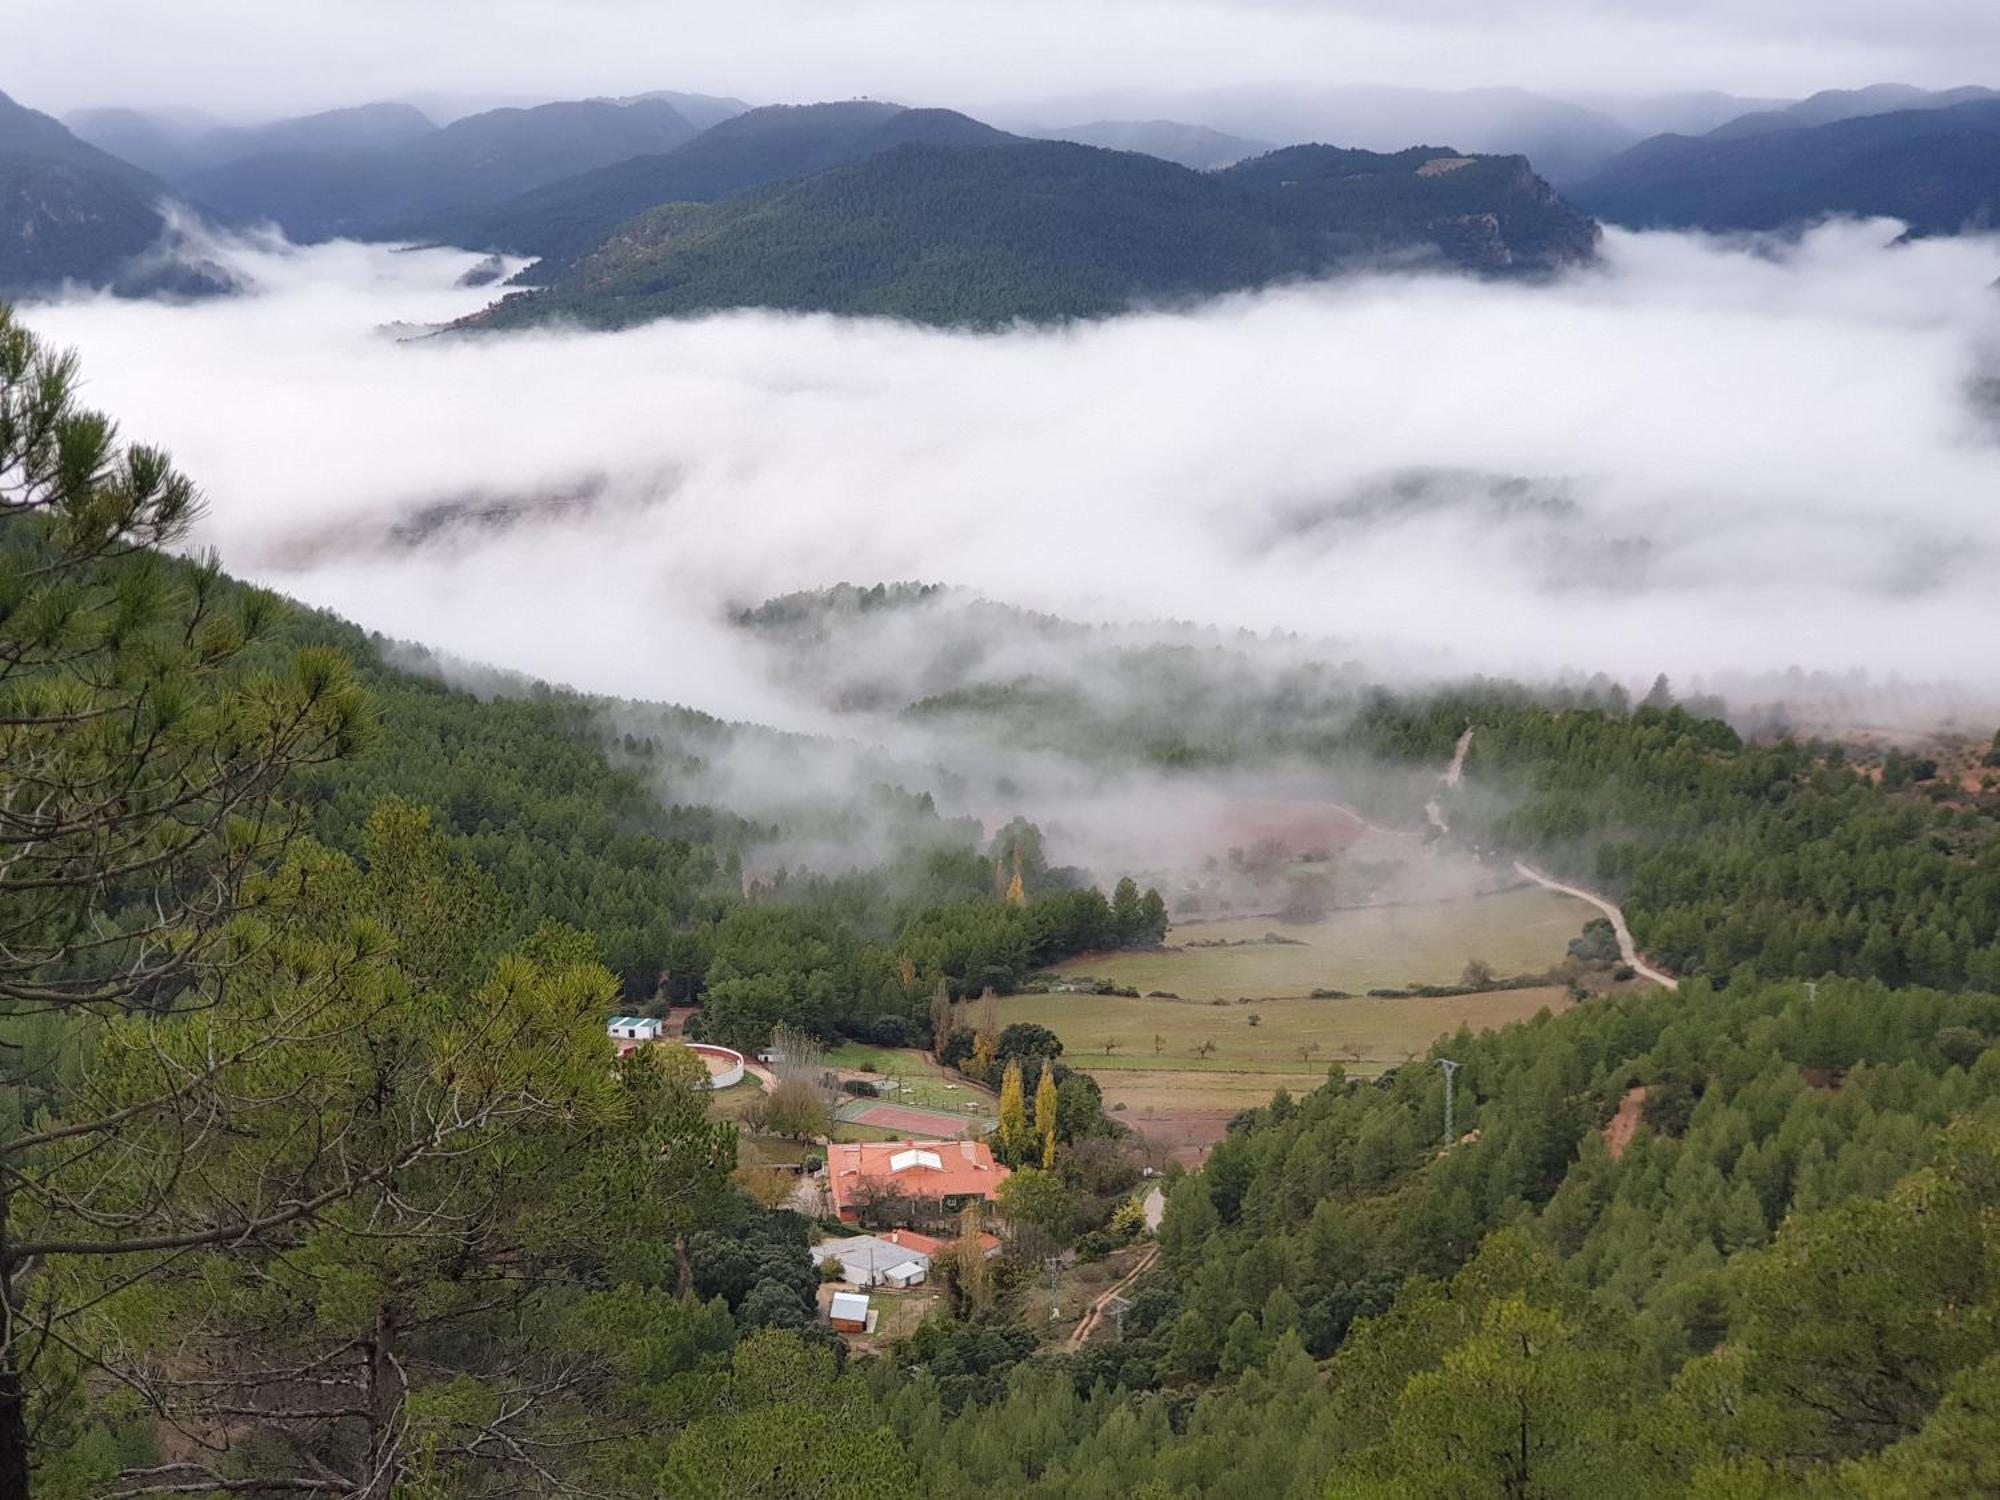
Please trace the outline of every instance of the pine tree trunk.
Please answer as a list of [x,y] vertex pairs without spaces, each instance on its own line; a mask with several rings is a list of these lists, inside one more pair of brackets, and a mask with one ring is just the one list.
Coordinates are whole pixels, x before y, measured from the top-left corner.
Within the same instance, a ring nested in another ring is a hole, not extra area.
[[9,1245],[9,1196],[0,1190],[0,1303],[0,1377],[0,1500],[29,1500],[31,1493],[31,1466],[25,1409],[26,1396],[16,1353],[16,1339],[19,1327],[19,1309],[14,1304],[15,1269]]
[[366,1378],[370,1436],[365,1487],[358,1493],[367,1500],[385,1500],[394,1488],[397,1466],[392,1459],[403,1395],[401,1377],[392,1356],[398,1329],[395,1308],[385,1305],[378,1309],[374,1334],[369,1344]]
[[28,1500],[31,1493],[30,1470],[22,1381],[10,1348],[0,1359],[0,1500]]

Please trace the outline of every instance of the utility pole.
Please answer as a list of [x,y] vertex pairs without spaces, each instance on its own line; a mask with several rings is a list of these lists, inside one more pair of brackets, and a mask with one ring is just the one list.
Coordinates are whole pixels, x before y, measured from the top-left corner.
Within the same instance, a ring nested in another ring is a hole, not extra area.
[[1445,1079],[1444,1128],[1444,1145],[1448,1150],[1454,1140],[1454,1097],[1455,1075],[1462,1064],[1454,1060],[1440,1058],[1439,1063],[1444,1070]]

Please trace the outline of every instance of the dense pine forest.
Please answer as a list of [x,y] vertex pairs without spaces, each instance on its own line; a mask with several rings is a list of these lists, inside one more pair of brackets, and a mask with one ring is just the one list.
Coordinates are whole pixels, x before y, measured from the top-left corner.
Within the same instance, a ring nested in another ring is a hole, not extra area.
[[561,267],[546,291],[510,296],[465,326],[507,328],[558,317],[605,328],[726,307],[759,307],[893,316],[931,324],[975,326],[1107,316],[1137,303],[1203,297],[1385,260],[1436,264],[1498,275],[1547,274],[1594,258],[1598,226],[1563,203],[1520,157],[1464,157],[1440,147],[1387,155],[1322,146],[1295,147],[1210,174],[1155,158],[1063,142],[977,137],[973,121],[958,133],[937,130],[807,177],[702,205],[669,201],[615,227],[591,253]]
[[[1007,988],[1066,954],[1160,940],[1164,904],[1128,881],[1097,891],[1048,859],[1031,824],[986,839],[896,787],[880,791],[895,850],[859,869],[774,865],[780,831],[674,793],[738,731],[691,713],[653,711],[642,734],[596,701],[551,690],[476,693],[439,667],[175,555],[200,504],[192,482],[77,401],[77,367],[0,314],[0,1333],[0,1495],[83,1496],[1273,1496],[1958,1496],[1995,1490],[2000,1408],[2000,874],[1992,799],[1908,758],[1860,768],[1834,745],[1752,741],[1695,708],[1492,687],[1439,695],[1357,694],[1309,743],[1386,762],[1383,786],[1421,793],[1468,724],[1475,732],[1452,834],[1499,858],[1528,855],[1624,898],[1641,945],[1687,981],[1440,1043],[1426,1059],[1246,1111],[1200,1172],[1171,1173],[1156,1270],[1134,1287],[1117,1340],[1047,1350],[976,1271],[955,1274],[949,1308],[884,1356],[858,1361],[814,1319],[810,1224],[744,1191],[735,1127],[711,1113],[698,1064],[672,1047],[607,1057],[607,1015],[689,1002],[701,1034],[750,1048],[792,1033],[965,1053],[947,1002]],[[1030,1027],[1007,1038],[1000,1146],[1027,1163],[1023,1096],[1046,1079],[1050,1130],[1009,1205],[1050,1246],[1136,1233],[1100,1144],[1118,1133]],[[1459,1067],[1448,1138],[1442,1057]]]
[[1505,686],[1445,694],[1420,705],[1381,700],[1363,713],[1354,732],[1362,745],[1420,763],[1442,763],[1462,729],[1474,729],[1466,774],[1476,790],[1456,815],[1456,831],[1473,842],[1545,860],[1553,868],[1613,893],[1623,902],[1639,945],[1674,971],[1704,973],[1718,981],[1837,974],[1908,984],[2000,990],[2000,797],[1977,777],[1942,774],[1935,759],[1891,749],[1876,764],[1860,765],[1843,745],[1785,740],[1747,743],[1728,724],[1663,700],[1633,709],[1602,700],[1552,706]]

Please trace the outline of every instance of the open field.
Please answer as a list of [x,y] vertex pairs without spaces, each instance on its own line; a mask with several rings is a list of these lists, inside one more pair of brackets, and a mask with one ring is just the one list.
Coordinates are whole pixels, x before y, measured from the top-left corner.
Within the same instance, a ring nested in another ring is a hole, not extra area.
[[[1456,982],[1470,959],[1483,959],[1499,973],[1540,972],[1563,959],[1568,943],[1597,912],[1574,897],[1525,885],[1463,900],[1337,909],[1315,922],[1289,925],[1267,916],[1176,923],[1162,950],[1081,956],[1051,971],[1098,978],[1145,991],[1165,991],[1192,1000],[1303,996],[1318,988],[1360,993],[1370,989]],[[1264,943],[1266,933],[1288,941]]]
[[1374,1075],[1425,1051],[1435,1039],[1464,1025],[1482,1031],[1529,1018],[1545,1008],[1558,1012],[1571,1004],[1564,989],[1549,987],[1434,998],[1314,1000],[1297,998],[1224,1003],[1086,995],[1013,996],[1001,1002],[1004,1022],[1032,1021],[1053,1029],[1065,1044],[1064,1060],[1093,1074],[1103,1091],[1106,1110],[1168,1154],[1185,1162],[1198,1161],[1237,1111],[1265,1104],[1279,1087],[1303,1093],[1323,1083],[1330,1064],[1360,1075]]
[[966,1120],[976,1116],[964,1108],[969,1102],[980,1105],[979,1115],[990,1119],[998,1109],[995,1096],[962,1078],[949,1074],[918,1050],[885,1048],[849,1043],[827,1051],[826,1063],[844,1078],[861,1078],[878,1086],[883,1102],[941,1111]]
[[1331,1063],[1364,1073],[1400,1063],[1462,1024],[1486,1030],[1569,1004],[1564,989],[1539,987],[1436,998],[1311,1000],[1275,999],[1242,1004],[1090,995],[1020,995],[1000,1002],[1003,1022],[1029,1021],[1047,1026],[1064,1040],[1064,1061],[1100,1074],[1102,1084],[1131,1072],[1172,1072],[1190,1075],[1309,1075],[1320,1079]]

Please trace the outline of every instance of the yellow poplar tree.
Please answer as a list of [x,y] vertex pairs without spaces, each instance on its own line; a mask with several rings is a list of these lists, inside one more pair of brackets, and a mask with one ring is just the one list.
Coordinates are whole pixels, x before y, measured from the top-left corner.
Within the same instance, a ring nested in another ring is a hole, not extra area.
[[1043,1165],[1045,1169],[1053,1167],[1055,1155],[1058,1095],[1051,1064],[1044,1062],[1036,1094],[1034,1117],[1035,1129],[1042,1142]]
[[997,1050],[997,1039],[993,1033],[981,1030],[975,1038],[973,1055],[963,1070],[982,1083],[990,1083]]
[[998,1133],[1001,1152],[1010,1164],[1018,1162],[1028,1147],[1030,1140],[1022,1075],[1018,1061],[1010,1061],[1005,1070],[1000,1096]]
[[988,1267],[981,1244],[982,1226],[982,1211],[980,1205],[970,1202],[961,1210],[959,1238],[956,1253],[958,1283],[964,1298],[975,1308],[986,1307],[990,1294]]

